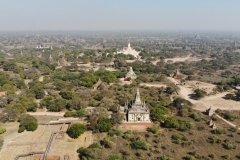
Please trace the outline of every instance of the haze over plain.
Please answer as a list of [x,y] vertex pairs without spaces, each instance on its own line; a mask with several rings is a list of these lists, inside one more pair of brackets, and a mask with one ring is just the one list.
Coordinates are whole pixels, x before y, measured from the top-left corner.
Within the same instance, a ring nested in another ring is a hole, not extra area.
[[135,0],[125,0],[117,1],[103,0],[99,1],[91,0],[73,0],[69,1],[59,0],[49,0],[33,1],[29,0],[15,1],[1,0],[0,3],[1,7],[0,12],[0,31],[27,31],[50,30],[107,30],[105,31],[114,30],[187,30],[232,31],[239,31],[240,25],[239,16],[240,18],[240,1],[236,0],[227,1],[223,0],[203,0],[199,1],[185,0],[172,0],[168,1],[162,0],[143,1]]

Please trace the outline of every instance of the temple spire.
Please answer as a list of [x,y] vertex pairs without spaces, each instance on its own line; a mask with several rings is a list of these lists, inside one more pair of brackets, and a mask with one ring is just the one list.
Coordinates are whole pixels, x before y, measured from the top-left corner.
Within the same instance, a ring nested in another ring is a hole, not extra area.
[[135,100],[135,104],[141,104],[140,93],[139,94],[139,89],[137,87],[136,99]]

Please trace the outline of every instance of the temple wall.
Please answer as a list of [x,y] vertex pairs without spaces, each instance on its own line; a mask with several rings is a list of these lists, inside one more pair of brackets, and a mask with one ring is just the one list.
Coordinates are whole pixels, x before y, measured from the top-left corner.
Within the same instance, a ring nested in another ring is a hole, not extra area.
[[149,116],[149,114],[147,113],[145,114],[140,114],[142,115],[138,114],[128,114],[128,122],[149,122],[150,121]]

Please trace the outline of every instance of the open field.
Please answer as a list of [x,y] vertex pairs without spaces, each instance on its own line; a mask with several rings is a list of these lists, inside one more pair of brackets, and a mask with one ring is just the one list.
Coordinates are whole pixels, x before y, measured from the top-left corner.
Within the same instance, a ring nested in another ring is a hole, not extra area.
[[1,160],[12,160],[19,154],[25,154],[31,152],[44,152],[45,150],[51,134],[52,134],[52,132],[60,131],[61,125],[55,125],[47,126],[39,125],[37,130],[33,132],[29,132],[25,131],[23,133],[19,133],[17,132],[18,126],[18,124],[14,126],[15,130],[15,131],[10,134],[9,133],[9,127],[8,129],[9,124],[6,124],[7,132],[3,134],[4,140],[4,144],[3,149],[2,149],[0,154]]
[[[179,90],[179,95],[183,98],[184,98],[192,102],[195,106],[194,108],[200,111],[203,111],[210,107],[214,110],[215,110],[219,108],[223,110],[229,110],[231,106],[232,111],[233,110],[240,110],[240,106],[239,108],[240,102],[232,100],[226,100],[222,97],[231,92],[226,92],[220,93],[215,95],[207,96],[199,100],[195,100],[190,98],[191,94],[193,94],[193,91],[191,86],[187,85],[179,85],[180,91]],[[202,85],[202,88],[214,88],[214,86],[210,84],[204,83],[201,82],[199,85],[203,84]],[[176,79],[168,77],[168,79],[177,84],[179,83]]]
[[[4,138],[4,144],[0,153],[0,160],[12,160],[19,154],[26,154],[32,152],[43,152],[45,151],[51,135],[53,132],[66,131],[69,125],[68,124],[50,125],[39,125],[37,130],[33,132],[29,132],[25,131],[22,133],[18,133],[18,127],[19,123],[15,122],[11,123],[6,123],[1,126],[6,127],[7,131],[1,136]],[[66,155],[72,160],[78,160],[78,153],[75,151],[80,147],[86,147],[93,143],[94,138],[91,131],[87,131],[78,138],[76,139],[72,139],[65,133],[60,135],[58,134],[54,135],[52,143],[48,155],[51,156],[60,156],[61,160]],[[56,120],[63,117],[51,116],[42,116],[38,115],[37,118],[39,123],[44,123],[48,122],[52,120]],[[36,157],[41,156],[43,155],[36,155]],[[82,120],[78,122],[83,123]],[[27,159],[25,158],[19,158],[22,159]]]

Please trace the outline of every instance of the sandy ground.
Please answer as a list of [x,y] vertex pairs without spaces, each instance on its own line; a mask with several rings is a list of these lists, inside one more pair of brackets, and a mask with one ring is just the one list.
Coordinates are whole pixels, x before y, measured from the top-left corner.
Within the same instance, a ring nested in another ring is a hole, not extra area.
[[9,124],[6,126],[7,130],[6,135],[3,134],[4,140],[4,144],[3,148],[0,153],[0,160],[12,160],[19,154],[25,154],[31,152],[44,152],[46,148],[49,139],[52,132],[61,130],[60,129],[61,125],[44,126],[40,125],[39,125],[37,130],[33,132],[29,132],[25,131],[23,133],[19,133],[17,132],[18,126],[18,124],[14,126],[14,132],[8,133],[9,128]]
[[164,87],[168,87],[164,84],[160,83],[140,83],[141,86],[154,87],[160,87],[158,88]]
[[52,144],[51,148],[49,152],[49,155],[57,155],[61,157],[64,157],[64,155],[68,155],[70,158],[70,160],[78,160],[78,153],[75,151],[81,147],[87,147],[91,144],[93,143],[93,136],[92,131],[87,131],[76,139],[74,139],[70,138],[67,134],[65,134],[63,139],[55,139]]
[[[56,125],[39,125],[37,130],[33,132],[29,132],[25,131],[22,133],[17,133],[19,123],[16,122],[12,123],[7,123],[2,125],[8,130],[1,136],[4,138],[4,144],[2,149],[0,153],[0,160],[12,160],[19,154],[24,154],[32,152],[44,152],[45,150],[52,132],[65,131],[67,130],[68,126],[67,124],[63,125],[64,124]],[[87,131],[78,138],[74,139],[70,138],[67,134],[58,135],[60,134],[55,135],[53,139],[52,144],[49,151],[48,156],[60,156],[61,159],[64,159],[64,156],[67,155],[69,156],[71,160],[78,160],[78,153],[75,151],[80,147],[87,147],[92,144],[94,139],[92,131]],[[79,123],[83,123],[80,120]],[[25,159],[28,157],[24,158]]]
[[66,113],[64,112],[49,112],[44,111],[40,112],[27,112],[27,114],[34,115],[40,115],[53,116],[62,116]]
[[[200,110],[198,111],[203,111],[210,107],[214,110],[218,109],[219,108],[223,110],[230,110],[228,109],[235,110],[240,110],[240,106],[239,108],[240,102],[232,100],[226,100],[222,97],[231,92],[225,92],[214,95],[204,97],[203,99],[197,100],[191,99],[190,96],[193,92],[192,88],[190,86],[184,85],[179,85],[180,90],[179,93],[180,96],[190,101],[194,104],[195,104],[195,109]],[[173,82],[173,83],[178,84],[178,82],[176,79],[169,77],[167,78]],[[205,85],[206,87],[206,83],[202,83],[204,87]],[[210,86],[211,86],[211,84],[207,85]]]

